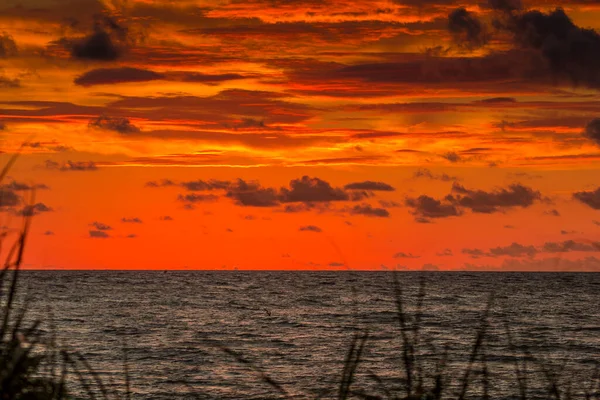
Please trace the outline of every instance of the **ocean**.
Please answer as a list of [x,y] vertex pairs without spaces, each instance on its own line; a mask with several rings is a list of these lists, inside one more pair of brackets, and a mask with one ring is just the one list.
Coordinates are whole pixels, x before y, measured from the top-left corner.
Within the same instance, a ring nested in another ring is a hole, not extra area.
[[[290,398],[336,398],[346,359],[355,335],[368,334],[351,388],[385,398],[404,395],[402,338],[392,272],[356,272],[128,271],[22,271],[19,290],[20,302],[27,301],[30,319],[40,318],[45,335],[54,336],[61,346],[86,358],[111,393],[124,393],[124,360],[125,356],[133,399],[275,399],[284,396],[266,382],[266,376],[278,383]],[[487,332],[473,363],[468,396],[482,396],[484,376],[490,381],[489,393],[492,398],[519,398],[514,359],[529,361],[522,368],[532,397],[548,398],[549,382],[557,381],[563,389],[569,387],[568,380],[573,376],[572,394],[582,392],[600,357],[600,273],[498,273],[401,272],[397,275],[407,327],[413,327],[420,298],[422,303],[417,354],[425,385],[432,386],[433,371],[446,356],[444,398],[457,398],[478,332]],[[491,298],[488,325],[484,328],[482,316]],[[424,297],[418,296],[422,282]],[[508,332],[514,346],[508,345]],[[81,394],[80,387],[71,388]]]

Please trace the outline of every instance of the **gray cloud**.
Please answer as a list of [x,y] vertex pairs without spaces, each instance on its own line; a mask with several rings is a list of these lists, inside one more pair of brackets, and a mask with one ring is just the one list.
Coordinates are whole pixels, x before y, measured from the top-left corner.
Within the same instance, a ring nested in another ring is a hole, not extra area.
[[491,248],[488,253],[492,256],[501,256],[518,257],[522,257],[526,256],[528,257],[532,257],[536,255],[538,251],[533,245],[525,246],[515,242],[514,242],[508,246]]
[[18,51],[17,45],[13,38],[9,35],[5,33],[0,35],[0,58],[4,58],[11,57],[17,55]]
[[90,230],[89,233],[89,237],[92,238],[107,238],[111,237],[104,231],[98,230]]
[[583,191],[577,192],[572,195],[573,198],[583,203],[596,210],[600,210],[600,186],[596,190],[592,191]]
[[315,232],[319,233],[322,232],[322,229],[316,226],[312,225],[306,225],[308,226],[303,226],[298,229],[301,231]]
[[18,214],[24,216],[32,216],[40,214],[41,213],[54,211],[51,207],[49,207],[43,203],[37,203],[32,205],[27,205],[21,210],[20,210]]
[[182,195],[180,194],[177,199],[180,201],[188,203],[210,202],[218,200],[219,197],[215,195],[211,194],[192,194]]
[[427,222],[431,218],[443,218],[462,215],[462,213],[455,205],[446,201],[443,202],[426,195],[422,195],[417,198],[408,198],[405,202],[406,206],[413,208],[413,215],[419,218],[423,218],[418,222]]
[[452,188],[453,195],[447,197],[449,201],[461,207],[468,208],[477,213],[492,213],[501,211],[508,208],[517,207],[525,208],[530,206],[536,201],[542,200],[541,193],[523,185],[519,184],[512,184],[507,189],[503,188],[495,189],[494,191],[488,192],[481,190],[471,190],[466,188],[455,182]]
[[381,182],[367,181],[362,182],[357,182],[348,184],[344,186],[344,189],[349,190],[357,190],[378,191],[395,191],[395,188],[388,184]]
[[125,217],[121,219],[121,222],[126,223],[136,223],[140,224],[144,222],[139,218],[135,217],[133,218],[125,218]]
[[487,44],[490,38],[486,25],[482,23],[474,13],[468,11],[464,8],[460,7],[451,12],[448,17],[448,28],[455,41],[460,46],[472,50],[480,48]]
[[587,124],[585,129],[584,132],[584,136],[590,139],[596,143],[596,144],[600,145],[600,118],[596,118],[591,121]]
[[16,206],[20,203],[21,199],[15,192],[14,190],[4,188],[0,187],[0,207],[12,207]]
[[394,258],[406,258],[413,259],[420,258],[420,256],[414,255],[411,253],[399,252],[393,255]]
[[442,174],[433,174],[432,171],[426,168],[420,168],[413,174],[413,178],[424,178],[434,180],[438,180],[447,182],[448,181],[454,181],[459,180],[459,178],[455,176],[451,176],[444,173]]
[[354,215],[360,215],[372,217],[381,217],[386,218],[390,216],[389,211],[383,208],[374,207],[369,204],[360,204],[353,207],[349,209],[349,212]]
[[123,134],[139,133],[140,129],[131,123],[129,119],[122,117],[112,117],[105,115],[101,115],[96,118],[92,119],[88,124],[89,127],[113,131]]
[[98,169],[95,163],[91,161],[67,161],[63,163],[59,163],[51,160],[46,160],[45,165],[45,169],[57,170],[65,172],[66,171],[93,171]]
[[103,223],[95,221],[95,222],[90,223],[89,225],[93,227],[97,230],[102,231],[112,230],[112,227]]

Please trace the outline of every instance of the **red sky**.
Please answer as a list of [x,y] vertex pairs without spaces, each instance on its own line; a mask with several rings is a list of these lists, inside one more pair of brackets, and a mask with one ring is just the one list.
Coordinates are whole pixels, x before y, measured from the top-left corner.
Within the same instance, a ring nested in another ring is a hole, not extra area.
[[[344,1],[216,0],[105,0],[4,0],[0,6],[0,162],[5,163],[14,152],[23,152],[0,190],[0,227],[11,230],[25,213],[35,214],[26,258],[27,268],[108,269],[362,269],[600,270],[600,34],[600,6],[595,1],[433,0]],[[27,206],[31,186],[36,188],[36,206]]]

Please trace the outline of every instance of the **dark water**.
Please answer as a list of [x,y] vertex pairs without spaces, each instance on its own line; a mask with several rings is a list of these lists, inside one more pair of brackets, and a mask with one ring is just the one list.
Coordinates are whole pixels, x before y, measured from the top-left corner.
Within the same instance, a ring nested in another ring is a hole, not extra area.
[[[21,294],[30,296],[31,316],[54,322],[59,341],[67,348],[81,352],[107,383],[109,390],[123,390],[123,348],[125,339],[133,392],[136,399],[164,399],[195,398],[235,399],[257,399],[278,398],[278,394],[261,379],[250,364],[241,362],[220,348],[225,346],[237,352],[282,385],[289,394],[298,398],[313,398],[324,389],[337,389],[345,358],[355,333],[369,331],[369,336],[354,386],[382,396],[384,385],[392,391],[401,387],[403,374],[400,330],[391,272],[38,272],[28,271],[23,274]],[[509,322],[514,341],[521,350],[525,348],[551,372],[565,368],[557,377],[560,384],[574,371],[576,382],[572,391],[582,390],[584,382],[600,358],[600,274],[504,273],[433,273],[402,273],[398,275],[408,316],[414,315],[420,278],[425,282],[420,346],[425,372],[430,371],[446,347],[448,355],[448,398],[453,398],[457,380],[463,376],[485,305],[493,291],[495,295],[489,318],[490,324],[484,349],[492,385],[491,394],[496,398],[515,398],[517,394],[513,358],[506,341],[505,321]],[[528,385],[532,390],[545,391],[548,383],[536,361],[530,360]],[[479,370],[482,364],[476,361],[473,388],[480,391]],[[382,383],[377,383],[370,375],[377,375]]]

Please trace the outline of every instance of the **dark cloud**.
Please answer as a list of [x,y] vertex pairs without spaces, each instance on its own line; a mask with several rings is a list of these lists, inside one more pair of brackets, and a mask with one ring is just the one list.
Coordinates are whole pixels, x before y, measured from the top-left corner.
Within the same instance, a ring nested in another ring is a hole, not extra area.
[[574,251],[579,252],[600,252],[600,242],[592,242],[586,243],[576,242],[572,240],[569,240],[561,242],[547,242],[542,246],[542,251],[550,253],[562,253]]
[[474,212],[481,213],[492,213],[501,211],[508,208],[517,207],[525,208],[530,206],[536,201],[541,200],[541,193],[523,185],[519,184],[512,184],[507,189],[500,188],[490,192],[486,192],[482,190],[471,190],[466,188],[455,182],[452,188],[454,195],[450,195],[446,198],[451,202],[461,207],[470,209]]
[[583,203],[596,210],[600,210],[600,187],[593,191],[583,191],[577,192],[573,194],[573,198]]
[[6,130],[6,125],[2,122],[0,122],[0,131],[2,131]]
[[596,143],[596,144],[600,145],[600,118],[596,118],[589,122],[586,127],[584,132],[584,136],[590,139]]
[[5,88],[9,89],[12,88],[19,88],[21,87],[21,83],[19,79],[13,79],[0,75],[0,88]]
[[592,223],[598,226],[600,226],[600,221],[594,220],[593,219]]
[[448,249],[445,249],[441,252],[436,253],[437,256],[445,257],[448,256],[453,256],[453,254],[452,250],[447,248]]
[[338,262],[332,262],[328,264],[328,266],[333,267],[344,267],[345,265],[344,263]]
[[180,201],[188,203],[210,202],[218,200],[219,197],[215,195],[211,194],[192,194],[182,195],[180,194],[177,199]]
[[18,214],[24,216],[32,216],[40,214],[41,213],[54,211],[51,207],[49,207],[43,203],[35,203],[37,204],[29,205],[25,206],[22,210],[20,210]]
[[503,14],[495,21],[496,27],[512,34],[516,45],[522,49],[536,51],[555,79],[565,79],[575,85],[582,85],[594,88],[600,88],[600,36],[595,30],[582,28],[574,24],[562,8],[545,13],[537,10],[521,11],[521,5],[514,2],[502,1],[495,1],[492,6]]
[[369,204],[363,204],[359,205],[356,205],[348,210],[352,215],[360,215],[372,217],[381,217],[386,218],[390,216],[389,211],[383,208],[378,208],[374,207]]
[[557,217],[561,215],[559,211],[555,209],[551,209],[544,212],[545,215],[555,216]]
[[18,53],[18,49],[16,44],[14,40],[9,34],[4,33],[0,35],[0,58],[5,58],[14,56]]
[[98,230],[90,230],[89,233],[89,237],[92,238],[102,238],[102,239],[111,237],[106,233],[106,232]]
[[413,178],[424,178],[434,180],[438,180],[447,182],[448,181],[454,181],[459,180],[459,178],[455,176],[451,176],[447,174],[443,173],[444,174],[437,174],[431,173],[433,172],[428,169],[424,168],[420,168],[413,174]]
[[21,199],[14,190],[4,188],[0,187],[0,207],[12,207],[16,206],[20,203]]
[[460,46],[472,50],[480,48],[487,44],[490,38],[486,25],[480,21],[478,17],[473,13],[468,11],[464,8],[460,7],[451,12],[448,17],[448,28],[455,41]]
[[419,218],[423,218],[418,222],[428,222],[428,218],[442,218],[461,215],[462,213],[455,205],[446,201],[442,202],[426,195],[422,195],[417,198],[409,198],[405,201],[405,205],[413,209],[412,214]]
[[63,163],[59,163],[51,160],[46,160],[45,165],[46,169],[63,171],[92,171],[98,169],[95,163],[91,161],[67,161]]
[[148,70],[129,67],[122,67],[120,68],[101,68],[88,71],[78,77],[74,81],[75,84],[81,86],[88,86],[112,84],[125,83],[145,82],[164,79],[164,75]]
[[498,256],[521,257],[527,256],[532,257],[536,255],[538,251],[533,245],[525,246],[515,242],[508,246],[491,248],[489,252],[491,256]]
[[475,248],[471,249],[472,248],[465,248],[460,251],[464,254],[470,255],[473,258],[478,258],[483,256],[487,256],[487,255],[483,250]]
[[53,236],[54,234],[54,232],[49,230],[47,232],[46,230],[43,234],[47,236]]
[[455,152],[449,152],[442,155],[440,156],[453,163],[456,163],[462,161],[462,157],[458,154]]
[[14,181],[11,182],[7,184],[3,185],[2,184],[2,188],[9,190],[17,191],[40,190],[48,190],[49,188],[47,185],[43,184],[28,184],[20,182]]
[[135,217],[133,218],[123,218],[122,217],[121,222],[126,223],[136,223],[140,224],[144,222],[139,218]]
[[344,186],[344,189],[349,190],[357,190],[378,191],[393,191],[396,189],[388,184],[381,182],[367,181],[361,182],[351,183]]
[[427,263],[422,265],[421,270],[426,271],[439,271],[439,266],[436,265],[431,263]]
[[180,183],[180,187],[181,186],[190,191],[200,191],[221,190],[225,190],[229,189],[232,185],[231,181],[211,180],[207,181],[201,180],[195,181],[189,181]]
[[174,186],[177,184],[173,181],[168,179],[164,179],[161,181],[151,181],[146,183],[145,186],[148,187],[165,187]]
[[275,189],[262,187],[258,182],[247,182],[239,178],[227,191],[226,196],[233,199],[237,205],[243,206],[266,207],[273,207],[279,205],[278,193]]
[[159,219],[162,221],[172,221],[174,220],[171,216],[165,215],[167,216],[161,216]]
[[327,182],[315,177],[313,178],[304,175],[302,178],[290,181],[290,188],[283,188],[280,190],[281,202],[321,202],[340,201],[359,200],[368,196],[364,194],[359,193],[349,193],[340,188],[334,188]]
[[114,18],[108,15],[97,15],[94,20],[93,32],[86,36],[72,39],[63,38],[59,41],[69,49],[73,58],[85,60],[100,61],[113,61],[121,57],[125,52],[128,46],[128,29]]
[[406,258],[413,259],[420,258],[420,256],[414,255],[411,253],[399,252],[393,255],[394,258]]
[[114,131],[122,134],[126,134],[139,133],[140,129],[131,123],[129,119],[122,117],[113,117],[102,115],[96,118],[92,119],[88,124],[89,127],[97,128],[107,130]]
[[94,227],[95,229],[99,231],[103,231],[112,230],[112,227],[108,225],[95,221],[97,222],[93,222],[90,224],[89,225]]
[[308,226],[303,226],[299,228],[300,231],[304,231],[315,232],[319,233],[322,232],[322,229],[316,226],[312,225],[306,225]]

